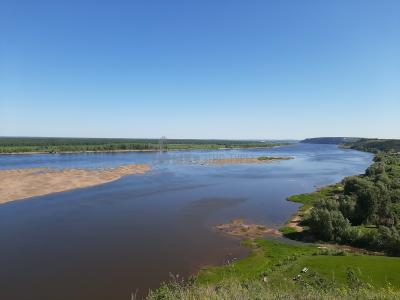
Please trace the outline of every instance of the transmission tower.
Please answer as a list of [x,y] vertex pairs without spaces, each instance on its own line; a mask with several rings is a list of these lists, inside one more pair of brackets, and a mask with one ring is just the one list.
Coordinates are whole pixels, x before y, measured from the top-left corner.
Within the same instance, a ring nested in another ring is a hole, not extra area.
[[166,138],[167,137],[163,136],[159,139],[159,150],[162,151],[166,151]]

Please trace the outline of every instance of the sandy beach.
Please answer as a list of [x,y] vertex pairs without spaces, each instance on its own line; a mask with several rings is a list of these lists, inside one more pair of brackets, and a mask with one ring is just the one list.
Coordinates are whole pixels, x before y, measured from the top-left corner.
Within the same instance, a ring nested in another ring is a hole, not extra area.
[[4,170],[0,170],[0,204],[12,201],[36,196],[40,196],[52,193],[93,186],[109,182],[114,181],[124,176],[134,174],[143,174],[150,170],[149,165],[128,165],[115,168],[90,170],[86,169],[66,169],[62,170],[41,168],[20,169]]

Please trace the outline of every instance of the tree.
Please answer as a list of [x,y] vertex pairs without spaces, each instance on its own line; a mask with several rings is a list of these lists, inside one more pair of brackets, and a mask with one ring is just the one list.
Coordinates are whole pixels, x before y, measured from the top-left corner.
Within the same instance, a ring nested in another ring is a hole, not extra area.
[[311,231],[319,238],[326,241],[333,241],[340,242],[345,233],[350,226],[350,222],[345,218],[340,211],[336,210],[329,211],[327,208],[312,208],[311,214],[309,222]]

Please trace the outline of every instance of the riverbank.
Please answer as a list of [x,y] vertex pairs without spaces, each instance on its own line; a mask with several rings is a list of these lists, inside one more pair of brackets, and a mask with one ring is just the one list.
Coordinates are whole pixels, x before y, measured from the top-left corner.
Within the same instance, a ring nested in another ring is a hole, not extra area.
[[400,295],[400,279],[397,275],[400,268],[400,258],[362,255],[340,249],[327,249],[312,245],[296,245],[269,240],[258,239],[244,241],[243,245],[252,248],[252,253],[244,259],[230,261],[230,263],[220,267],[206,267],[201,270],[196,279],[184,282],[174,282],[167,284],[163,284],[161,288],[151,292],[147,299],[278,299],[397,299]]
[[124,176],[134,174],[143,174],[151,170],[148,165],[128,165],[115,168],[90,170],[86,169],[66,169],[62,170],[41,168],[22,169],[0,170],[0,204],[8,202],[37,196],[41,196],[53,193],[66,191],[79,188],[89,187],[114,181]]

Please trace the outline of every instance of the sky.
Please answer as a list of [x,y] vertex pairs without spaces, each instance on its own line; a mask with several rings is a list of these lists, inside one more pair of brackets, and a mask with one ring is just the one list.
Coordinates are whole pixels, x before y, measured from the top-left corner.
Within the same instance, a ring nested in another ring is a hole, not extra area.
[[309,0],[256,0],[138,1],[37,0],[33,1],[1,0],[0,5],[0,136],[138,137],[256,139],[297,139],[322,136],[342,136],[400,138],[400,1],[378,0],[313,1]]

